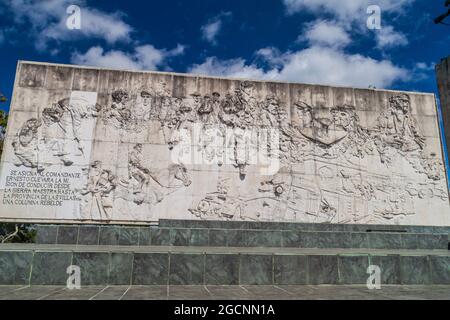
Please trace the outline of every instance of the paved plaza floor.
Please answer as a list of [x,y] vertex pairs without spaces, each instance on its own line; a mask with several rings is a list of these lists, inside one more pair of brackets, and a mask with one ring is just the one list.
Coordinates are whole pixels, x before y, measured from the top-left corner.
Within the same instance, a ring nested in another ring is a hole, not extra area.
[[200,286],[108,286],[104,287],[88,286],[71,290],[65,287],[57,286],[0,286],[0,300],[411,300],[450,300],[450,285],[437,286],[410,286],[386,285],[378,289],[369,290],[365,285],[319,285],[315,286],[311,285],[247,286]]

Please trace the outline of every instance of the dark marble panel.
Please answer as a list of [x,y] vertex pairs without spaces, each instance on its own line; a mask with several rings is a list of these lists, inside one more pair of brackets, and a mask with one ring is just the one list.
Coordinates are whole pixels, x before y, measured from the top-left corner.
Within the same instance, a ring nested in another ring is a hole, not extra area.
[[319,248],[319,234],[318,232],[310,231],[300,231],[298,235],[299,237],[299,247],[302,248]]
[[170,230],[170,237],[171,245],[176,246],[189,246],[190,242],[190,229],[182,228],[175,228]]
[[368,235],[369,244],[370,248],[375,249],[397,249],[402,248],[402,243],[401,234],[397,233],[385,233],[373,232],[369,232]]
[[149,227],[140,227],[139,230],[139,246],[146,246],[151,245],[151,228]]
[[205,257],[205,285],[239,285],[239,254],[207,254]]
[[338,260],[336,255],[309,255],[308,258],[309,284],[338,284]]
[[450,256],[430,256],[431,262],[431,266],[432,284],[446,285],[450,285]]
[[41,244],[56,244],[57,235],[58,231],[58,226],[54,225],[37,225],[36,230],[36,243]]
[[405,249],[417,249],[418,247],[418,243],[417,238],[418,240],[418,236],[417,234],[405,233],[406,234],[401,234],[402,248]]
[[170,229],[162,228],[151,228],[151,245],[157,245],[166,246],[171,245]]
[[132,245],[130,246],[138,245],[139,241],[139,234],[140,228],[136,227],[121,227],[120,230],[119,241],[119,245]]
[[204,284],[204,254],[170,254],[170,262],[169,285],[199,285]]
[[29,251],[0,251],[0,285],[25,285],[29,284],[30,278],[30,273],[33,255],[33,252]]
[[99,237],[99,244],[102,245],[119,245],[120,230],[121,228],[120,227],[106,226],[102,226],[101,228],[100,226]]
[[350,248],[352,244],[351,233],[345,232],[334,232],[328,231],[330,232],[323,232],[317,233],[317,235],[316,239],[318,248]]
[[208,246],[209,240],[209,230],[207,229],[191,229],[190,232],[190,238],[189,245],[194,246]]
[[85,225],[87,226],[80,226],[79,229],[78,244],[83,245],[98,245],[99,241],[99,227],[97,226],[91,226]]
[[379,267],[381,272],[381,285],[387,284],[391,285],[392,284],[400,284],[400,255],[370,255],[369,259],[370,261],[370,265],[375,265]]
[[168,285],[169,259],[169,255],[166,253],[134,253],[133,270],[133,277],[132,281],[133,285]]
[[307,256],[297,255],[274,255],[274,284],[285,285],[303,285],[307,284],[308,267],[308,263]]
[[209,232],[209,246],[216,247],[226,247],[227,245],[227,230],[223,229],[210,229]]
[[339,283],[344,284],[365,284],[369,275],[367,272],[367,269],[369,265],[369,259],[368,255],[340,255],[338,258],[339,266],[338,264],[339,272]]
[[107,285],[108,279],[109,253],[99,252],[74,252],[73,257],[72,264],[80,267],[81,277],[81,286],[90,285]]
[[417,285],[425,285],[430,284],[431,280],[430,262],[428,256],[400,256],[400,278],[402,284]]
[[272,262],[273,258],[272,255],[250,255],[245,254],[241,255],[240,268],[240,284],[247,285],[269,285],[273,284]]
[[246,235],[248,231],[249,230],[234,229],[230,229],[226,231],[227,242],[227,246],[230,247],[245,247],[247,244],[247,239]]
[[300,247],[300,240],[299,231],[295,230],[291,230],[289,231],[283,231],[281,232],[282,242],[282,247],[296,247],[296,248]]
[[72,263],[72,252],[40,252],[38,251],[34,253],[31,281],[31,285],[66,285],[69,274],[67,274],[67,269]]
[[133,253],[121,252],[112,252],[110,257],[109,276],[108,285],[131,285],[132,272],[133,262]]
[[79,227],[77,226],[59,226],[58,230],[57,243],[60,244],[77,244],[78,238]]
[[417,236],[417,245],[419,249],[448,249],[448,235],[446,234],[420,234],[418,235]]
[[251,230],[245,230],[246,243],[247,247],[281,247],[281,231],[257,230],[259,231]]
[[362,232],[352,232],[351,235],[351,248],[369,248],[368,235],[368,233]]

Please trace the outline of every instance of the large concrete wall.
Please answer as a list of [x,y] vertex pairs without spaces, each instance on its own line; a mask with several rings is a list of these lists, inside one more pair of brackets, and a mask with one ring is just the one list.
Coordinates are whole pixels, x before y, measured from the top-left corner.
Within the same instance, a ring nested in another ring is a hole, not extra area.
[[436,72],[439,94],[441,105],[442,114],[444,126],[444,132],[446,140],[447,146],[447,150],[449,150],[450,138],[450,56],[445,59],[443,59],[440,63],[436,65]]
[[120,71],[26,62],[19,62],[4,152],[1,165],[0,190],[0,220],[79,222],[144,223],[162,218],[393,224],[426,225],[450,225],[450,211],[434,95],[430,94],[226,79],[166,73]]

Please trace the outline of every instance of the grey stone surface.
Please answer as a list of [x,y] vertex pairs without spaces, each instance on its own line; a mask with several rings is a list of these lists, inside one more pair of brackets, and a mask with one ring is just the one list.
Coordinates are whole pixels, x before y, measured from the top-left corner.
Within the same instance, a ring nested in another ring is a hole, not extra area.
[[131,285],[132,274],[133,268],[133,253],[124,253],[112,252],[110,256],[109,271],[109,275],[108,284],[113,285]]
[[209,242],[209,230],[207,229],[190,229],[190,238],[189,245],[194,246],[208,246]]
[[385,233],[375,232],[371,232],[366,235],[368,236],[369,248],[378,249],[398,249],[402,248],[402,234],[398,233]]
[[174,285],[199,285],[204,283],[205,260],[205,256],[202,254],[170,254],[170,263],[169,284]]
[[430,256],[431,264],[431,282],[434,284],[450,284],[450,256]]
[[339,282],[343,284],[365,284],[369,275],[367,272],[367,269],[369,265],[369,259],[368,255],[338,255]]
[[396,284],[401,284],[400,277],[400,255],[370,255],[369,259],[371,265],[375,265],[380,267],[381,275],[381,284],[389,284],[387,285]]
[[281,285],[303,285],[308,283],[308,260],[306,255],[274,255],[274,284]]
[[403,254],[400,258],[400,271],[401,283],[403,284],[426,285],[431,283],[431,274],[429,256],[403,256]]
[[239,284],[239,262],[240,258],[239,255],[231,254],[206,254],[205,257],[205,284],[210,285],[235,285]]
[[280,231],[264,231],[246,230],[241,232],[245,233],[246,241],[246,245],[250,247],[281,247],[282,239]]
[[90,285],[102,285],[108,283],[109,259],[109,253],[103,252],[73,252],[73,257],[72,264],[80,267],[81,277],[81,286]]
[[59,226],[58,228],[57,243],[60,244],[77,244],[78,239],[79,227],[77,226]]
[[37,225],[36,232],[36,243],[47,244],[55,244],[56,242],[58,231],[58,226],[54,225]]
[[28,251],[0,251],[0,285],[20,285],[29,284],[30,275],[32,258],[33,258],[33,253]]
[[151,228],[147,227],[142,227],[140,228],[139,229],[139,245],[142,246],[151,245]]
[[170,229],[156,228],[152,228],[151,231],[151,240],[150,240],[152,245],[171,245],[171,238]]
[[37,251],[34,255],[33,260],[33,267],[31,277],[31,285],[65,285],[69,276],[66,272],[68,267],[72,264],[72,252],[41,252]]
[[181,229],[170,229],[170,243],[175,246],[188,246],[190,243],[190,229],[183,229],[179,228]]
[[244,254],[241,255],[240,268],[240,283],[246,285],[266,285],[273,284],[273,255],[248,255]]
[[[0,171],[0,216],[1,220],[48,223],[107,224],[146,224],[162,218],[179,219],[222,220],[241,230],[257,228],[273,231],[267,221],[275,222],[277,231],[295,222],[319,224],[312,230],[307,224],[302,231],[323,231],[335,232],[349,230],[344,224],[373,224],[373,231],[387,230],[382,225],[393,225],[392,231],[401,231],[403,225],[450,226],[450,220],[447,184],[438,123],[438,112],[434,95],[425,93],[329,87],[304,84],[241,80],[181,74],[113,70],[19,61]],[[59,177],[65,179],[64,192],[74,197],[57,200],[34,191],[37,172],[43,172],[49,183],[57,184]],[[234,231],[227,233],[227,245],[231,247],[242,241],[276,243],[278,235],[254,234],[247,238]],[[18,181],[25,176],[29,187],[14,190],[17,194],[39,194],[39,201],[13,202],[8,196],[11,190],[6,181]],[[99,238],[101,244],[115,244],[120,241],[112,230],[102,227]],[[346,246],[343,234],[330,234],[322,236],[321,243]],[[268,166],[252,156],[261,153],[275,166]],[[380,241],[371,235],[368,243],[378,246]],[[226,134],[211,136],[211,128],[220,130]],[[220,222],[212,222],[211,227],[224,228]],[[266,132],[270,128],[269,139],[262,140]],[[185,236],[174,240],[184,243]],[[397,245],[398,239],[391,239],[392,245]],[[187,228],[181,221],[178,228]]]
[[133,276],[132,283],[142,285],[163,285],[168,284],[169,268],[169,255],[166,253],[134,253],[133,272]]
[[139,240],[140,228],[136,227],[121,227],[119,233],[119,245],[137,245],[139,244]]
[[102,245],[119,245],[120,232],[121,228],[119,227],[102,226],[99,230],[99,244]]
[[99,227],[97,226],[91,226],[88,225],[84,226],[80,226],[79,229],[78,244],[83,245],[98,245],[99,243]]
[[309,255],[308,258],[309,284],[317,285],[318,284],[337,284],[339,279],[338,278],[338,257],[331,255]]
[[154,286],[131,286],[86,287],[79,290],[68,290],[64,287],[46,286],[38,286],[15,288],[0,286],[0,300],[98,300],[210,300],[292,300],[362,300],[450,300],[450,286],[382,286],[381,290],[369,290],[363,285],[330,286],[312,285],[299,285],[221,286],[166,286]]
[[442,59],[440,63],[436,64],[435,68],[436,72],[439,95],[441,103],[442,116],[444,125],[444,132],[447,144],[447,150],[450,150],[450,88],[450,55],[448,58]]

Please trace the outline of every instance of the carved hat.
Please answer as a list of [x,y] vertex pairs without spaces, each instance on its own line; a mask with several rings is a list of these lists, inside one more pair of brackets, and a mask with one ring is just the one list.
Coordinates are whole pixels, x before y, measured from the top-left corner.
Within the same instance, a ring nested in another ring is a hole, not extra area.
[[212,96],[215,97],[220,97],[220,93],[219,93],[215,91],[215,92],[212,93]]
[[128,98],[128,94],[125,90],[119,89],[114,91],[113,91],[111,95],[114,102],[122,102],[124,98]]
[[152,93],[148,91],[144,90],[142,90],[140,94],[142,96],[140,97],[148,96],[152,96]]
[[297,109],[301,110],[305,110],[311,112],[312,112],[312,107],[306,103],[302,101],[297,101],[299,102],[294,103],[294,105]]
[[194,97],[198,97],[202,95],[197,91],[194,92],[190,94],[190,95]]
[[407,101],[409,104],[410,100],[410,99],[409,95],[403,93],[401,94],[400,94],[393,96],[389,98],[389,102],[392,103],[398,102],[400,100]]

